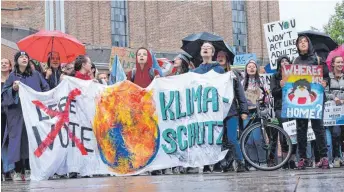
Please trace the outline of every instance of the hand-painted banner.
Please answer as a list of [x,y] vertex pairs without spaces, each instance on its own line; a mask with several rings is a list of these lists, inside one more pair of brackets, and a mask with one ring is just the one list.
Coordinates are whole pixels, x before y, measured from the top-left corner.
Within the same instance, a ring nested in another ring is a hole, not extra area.
[[339,105],[337,106],[334,101],[329,101],[325,103],[324,116],[324,126],[325,126],[344,125],[344,105]]
[[65,174],[69,172],[77,172],[84,176],[96,174],[135,175],[145,172],[177,166],[196,167],[215,163],[224,158],[225,151],[221,152],[223,124],[223,120],[227,114],[233,98],[233,76],[229,73],[220,75],[212,71],[203,75],[191,73],[164,78],[156,78],[147,89],[143,89],[128,81],[117,83],[111,86],[107,86],[88,81],[67,77],[53,90],[43,93],[36,92],[21,83],[19,93],[29,140],[31,175],[31,180],[44,180],[55,174]]
[[296,40],[298,36],[296,28],[296,24],[295,19],[290,19],[292,20],[284,21],[278,21],[270,23],[264,24],[265,37],[270,60],[271,69],[277,69],[277,61],[278,57],[284,55],[288,55],[291,60],[293,60],[298,56],[298,52],[296,46]]
[[322,119],[323,109],[323,99],[324,89],[321,84],[323,80],[323,71],[322,66],[316,65],[286,65],[282,67],[282,74],[285,84],[282,90],[283,97],[282,98],[282,117],[287,118],[317,119]]

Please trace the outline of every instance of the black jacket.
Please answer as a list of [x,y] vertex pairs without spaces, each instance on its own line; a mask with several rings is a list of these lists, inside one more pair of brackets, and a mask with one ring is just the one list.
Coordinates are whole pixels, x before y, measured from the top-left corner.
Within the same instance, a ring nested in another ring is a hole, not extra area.
[[270,84],[270,87],[272,95],[274,98],[274,110],[281,110],[282,108],[282,89],[280,85],[280,81],[282,80],[281,66],[281,62],[283,58],[286,58],[290,63],[290,60],[288,56],[287,55],[283,55],[279,57],[277,61],[277,72],[272,76]]
[[[327,83],[328,86],[330,81],[330,80],[328,67],[326,63],[323,61],[321,57],[318,57],[314,50],[313,46],[310,39],[306,36],[299,36],[296,42],[296,45],[298,45],[298,43],[301,37],[306,37],[308,40],[309,47],[308,52],[307,54],[301,55],[299,48],[297,47],[299,54],[299,56],[294,60],[293,64],[298,64],[315,65],[319,65],[323,66],[323,81],[324,79]],[[326,100],[326,95],[324,91],[324,103]]]
[[313,46],[310,39],[306,36],[299,36],[296,42],[296,45],[298,45],[298,43],[301,37],[305,37],[308,39],[309,45],[308,53],[303,55],[302,56],[298,47],[297,47],[299,54],[299,56],[294,60],[293,64],[298,64],[315,65],[319,65],[323,66],[323,78],[329,85],[329,72],[327,64],[320,58],[322,57],[318,57],[314,50]]
[[245,94],[244,89],[240,81],[241,80],[239,76],[236,72],[232,72],[236,75],[236,77],[233,81],[234,94],[234,98],[230,109],[228,113],[228,117],[233,116],[244,114],[248,114],[249,113],[248,108],[248,106]]

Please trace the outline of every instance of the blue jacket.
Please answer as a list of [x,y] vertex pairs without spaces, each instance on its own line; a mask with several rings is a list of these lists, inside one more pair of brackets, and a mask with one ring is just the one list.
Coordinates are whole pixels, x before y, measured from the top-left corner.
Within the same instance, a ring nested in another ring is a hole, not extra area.
[[[236,77],[233,81],[234,97],[231,107],[228,113],[228,116],[237,116],[239,112],[239,114],[249,114],[247,102],[245,95],[245,93],[243,87],[240,82],[240,78],[238,74],[235,72],[233,73],[237,76]],[[225,71],[218,62],[214,62],[214,64],[202,64],[197,68],[191,71],[193,72],[201,74],[207,73],[209,71],[213,69],[216,72],[221,74],[225,73]]]
[[214,70],[216,72],[221,74],[225,73],[225,71],[218,62],[215,62],[211,64],[202,64],[198,67],[193,70],[190,71],[196,73],[200,74],[204,74],[210,71],[210,70]]

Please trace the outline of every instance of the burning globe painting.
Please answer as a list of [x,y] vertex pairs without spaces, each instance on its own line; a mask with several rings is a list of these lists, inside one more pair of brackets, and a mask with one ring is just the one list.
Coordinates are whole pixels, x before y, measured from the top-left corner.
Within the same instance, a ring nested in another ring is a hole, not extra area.
[[318,65],[297,65],[286,65],[282,66],[282,79],[285,83],[282,89],[282,118],[291,118],[314,119],[321,119],[323,115],[324,88],[322,85],[323,79],[323,70],[322,66]]

